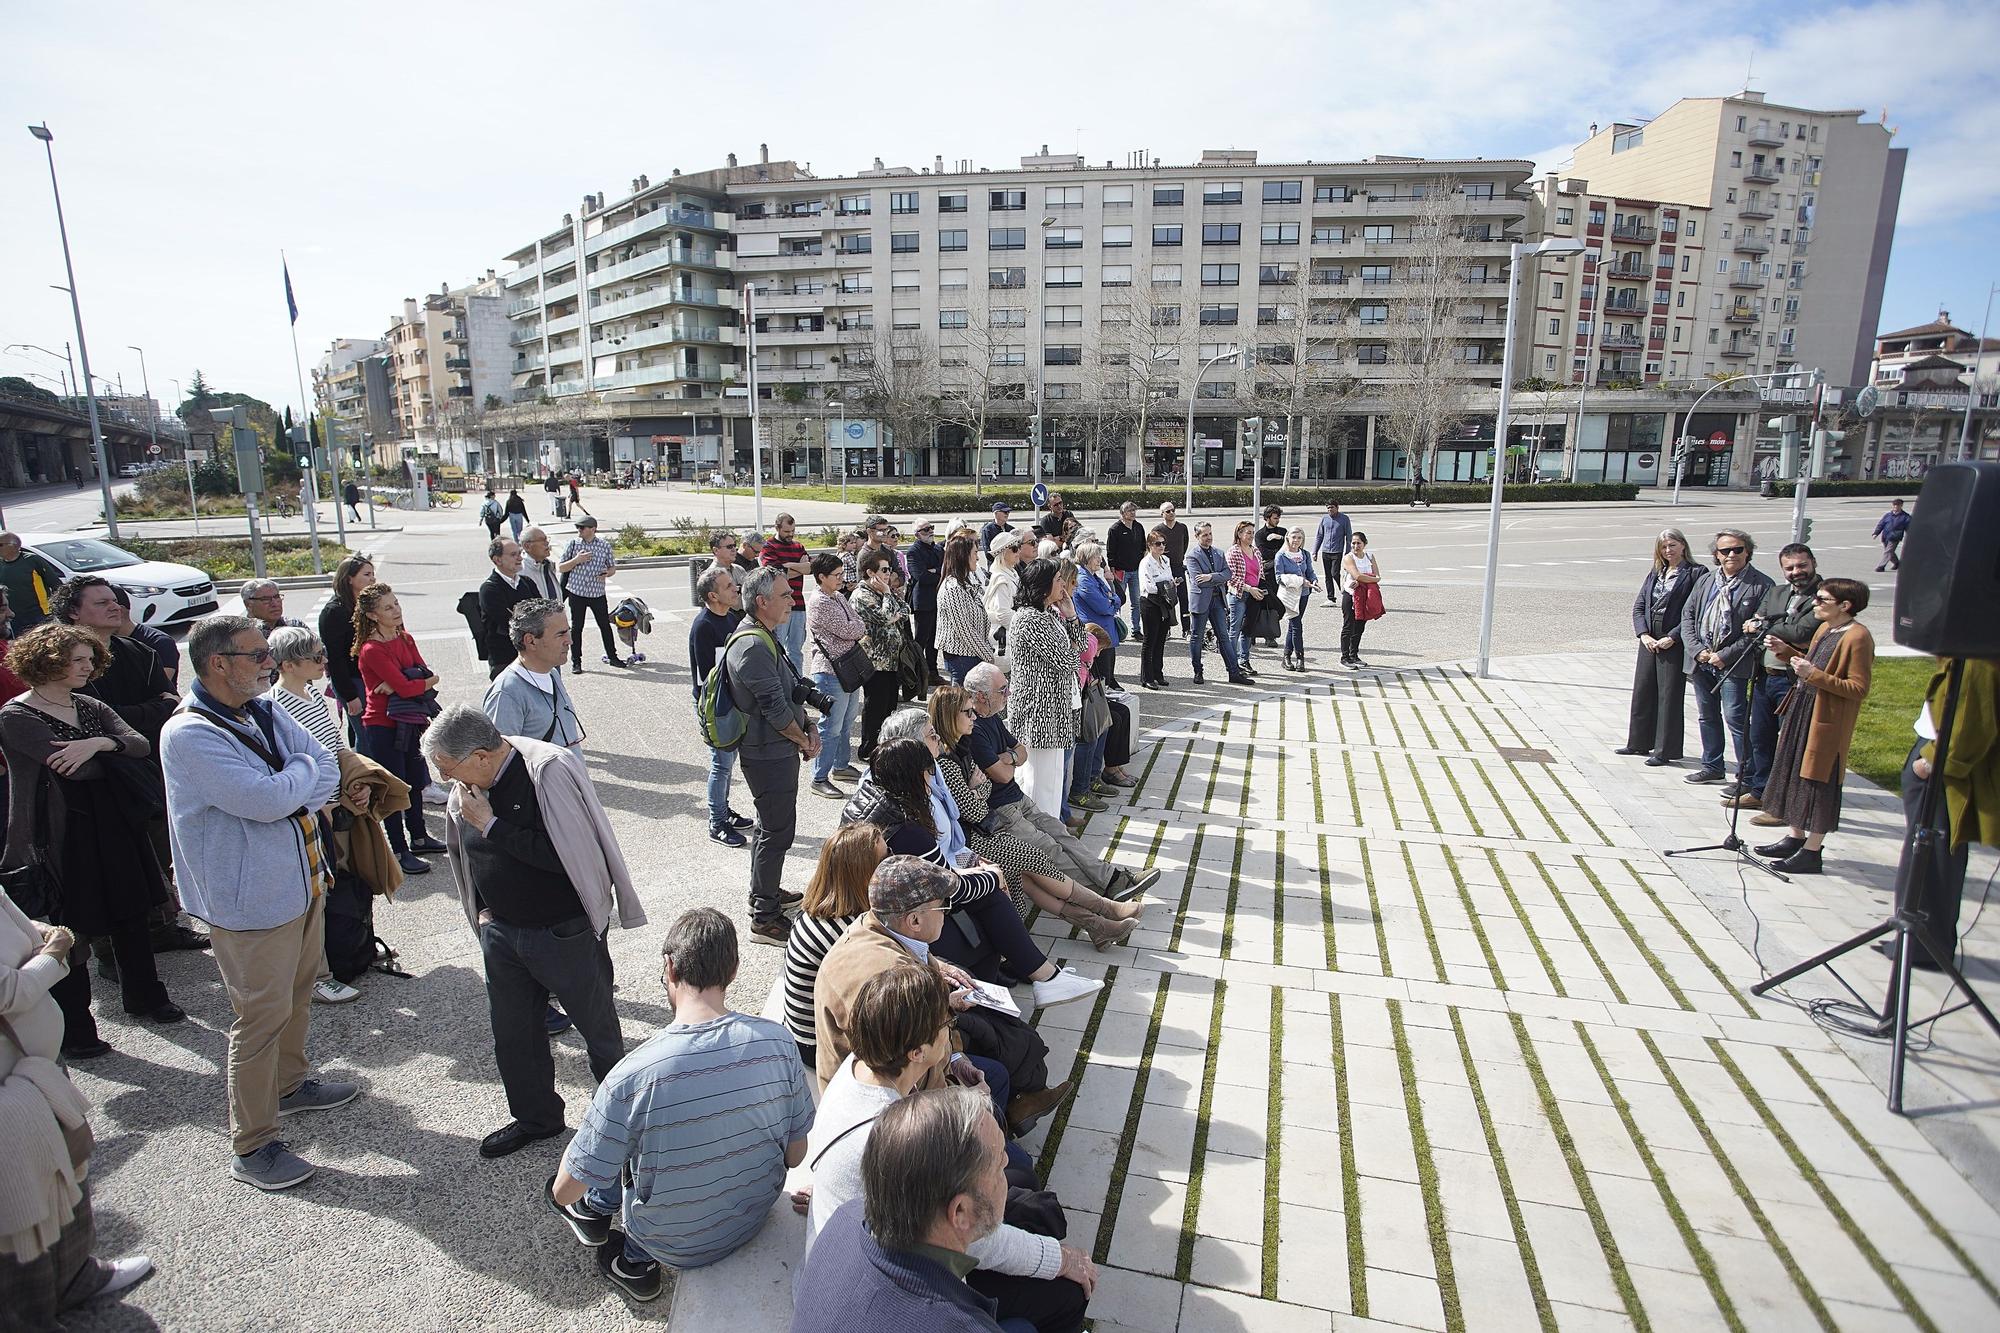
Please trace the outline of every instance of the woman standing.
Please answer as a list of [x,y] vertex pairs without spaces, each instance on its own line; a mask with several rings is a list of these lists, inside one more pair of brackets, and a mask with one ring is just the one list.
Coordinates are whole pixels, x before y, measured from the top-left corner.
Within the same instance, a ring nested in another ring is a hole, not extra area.
[[1381,571],[1377,558],[1369,552],[1366,534],[1356,531],[1350,537],[1350,548],[1341,563],[1342,664],[1350,668],[1365,668],[1366,664],[1358,656],[1360,642],[1368,622],[1381,616],[1383,609],[1380,591]]
[[874,752],[881,724],[900,701],[900,664],[908,634],[909,607],[894,590],[896,567],[887,547],[863,555],[857,565],[861,579],[852,596],[852,605],[867,630],[861,644],[874,670],[864,683],[859,756],[866,763]]
[[993,661],[1003,669],[1011,669],[1013,647],[1009,637],[1019,584],[1019,571],[1024,563],[1023,546],[1024,536],[1018,529],[998,533],[993,540],[985,596],[985,605],[995,649]]
[[1250,663],[1250,641],[1255,629],[1252,617],[1266,596],[1263,586],[1263,562],[1256,548],[1253,524],[1246,519],[1236,525],[1227,558],[1230,579],[1228,604],[1231,630],[1239,656],[1238,667],[1246,675],[1256,675]]
[[316,684],[325,676],[328,654],[323,644],[309,630],[288,625],[273,632],[268,640],[279,675],[265,697],[292,716],[312,737],[337,757],[346,744],[342,729],[328,709],[326,696]]
[[1870,604],[1870,588],[1854,579],[1827,578],[1814,594],[1814,612],[1821,623],[1806,652],[1773,635],[1766,635],[1765,647],[1793,671],[1796,682],[1787,700],[1763,807],[1789,824],[1788,837],[1754,849],[1787,874],[1820,874],[1824,836],[1839,826],[1844,773],[1857,719],[1870,688],[1875,647],[1871,633],[1854,618]]
[[368,554],[356,552],[342,560],[333,575],[332,594],[319,614],[319,636],[328,653],[328,673],[335,697],[345,717],[350,746],[358,743],[358,720],[364,709],[364,691],[353,654],[354,614],[356,600],[361,590],[375,583],[375,568]]
[[1704,568],[1689,559],[1689,546],[1682,531],[1669,527],[1658,534],[1649,571],[1632,605],[1631,622],[1639,644],[1625,745],[1614,752],[1621,755],[1646,754],[1648,766],[1662,766],[1683,758],[1686,679],[1679,629],[1682,611]]
[[977,551],[977,537],[962,533],[951,536],[946,543],[937,604],[938,644],[951,683],[960,686],[973,666],[993,660],[994,656],[983,594],[974,579]]
[[824,842],[786,944],[783,967],[785,1023],[798,1044],[803,1065],[810,1070],[816,1066],[816,1036],[813,991],[817,974],[827,952],[856,919],[868,911],[868,885],[875,869],[889,854],[880,828],[869,822],[840,825]]
[[[0,864],[20,868],[39,849],[62,889],[57,922],[77,935],[108,937],[116,961],[125,1012],[162,1024],[178,1023],[187,1016],[170,998],[157,973],[150,937],[149,915],[170,898],[146,828],[148,819],[163,812],[164,792],[150,811],[114,769],[115,763],[148,758],[151,746],[108,705],[78,692],[106,667],[109,654],[88,631],[58,622],[46,622],[11,643],[7,662],[30,690],[0,708],[0,740],[11,776],[7,842]],[[82,959],[52,991],[65,1016],[64,1053],[71,1058],[88,1058],[109,1052],[92,1019],[90,980]],[[134,764],[135,775],[159,783],[149,767]]]
[[518,542],[528,519],[528,515],[524,500],[517,487],[510,487],[509,495],[504,507],[504,513],[513,539]]
[[1303,623],[1312,592],[1319,587],[1312,555],[1304,549],[1305,535],[1303,528],[1295,527],[1289,530],[1284,548],[1276,553],[1271,562],[1277,595],[1284,608],[1284,666],[1293,671],[1305,671]]
[[1007,726],[1029,750],[1016,776],[1027,798],[1046,814],[1059,819],[1064,816],[1065,752],[1076,743],[1075,715],[1082,701],[1079,679],[1080,650],[1085,631],[1075,613],[1055,560],[1037,560],[1021,567],[1012,631],[1013,664]]
[[414,796],[430,784],[430,774],[418,745],[424,727],[408,716],[399,718],[392,710],[392,701],[417,699],[429,690],[436,674],[425,664],[414,638],[404,630],[401,608],[391,586],[377,583],[363,590],[357,598],[353,622],[354,652],[365,693],[358,750],[408,785],[414,797],[400,824],[393,819],[385,821],[385,832],[405,874],[425,874],[432,868],[416,854],[445,852],[445,844],[429,836],[425,827],[422,801]]
[[1088,624],[1103,630],[1105,646],[1100,647],[1093,674],[1112,690],[1120,688],[1115,677],[1116,651],[1122,639],[1119,630],[1120,588],[1106,569],[1103,546],[1094,540],[1085,540],[1076,549],[1077,576],[1075,602],[1078,614]]
[[1251,610],[1255,636],[1264,638],[1267,647],[1277,647],[1283,611],[1274,568],[1275,559],[1289,539],[1289,530],[1282,524],[1283,512],[1279,505],[1266,505],[1262,512],[1264,524],[1256,530],[1255,538],[1263,572],[1262,586],[1265,593],[1264,599]]
[[1164,675],[1163,661],[1168,629],[1176,614],[1175,585],[1172,567],[1167,555],[1166,534],[1157,526],[1146,535],[1145,552],[1138,570],[1142,645],[1141,683],[1145,688],[1166,689],[1169,685]]
[[843,689],[832,663],[860,643],[867,629],[843,592],[843,567],[839,555],[822,551],[813,557],[808,571],[814,585],[806,599],[806,624],[808,639],[807,669],[815,684],[835,703],[832,710],[823,715],[818,725],[820,748],[815,758],[811,791],[829,799],[846,800],[846,794],[830,780],[836,775],[854,780],[861,775],[850,764],[851,733],[860,707],[861,688]]

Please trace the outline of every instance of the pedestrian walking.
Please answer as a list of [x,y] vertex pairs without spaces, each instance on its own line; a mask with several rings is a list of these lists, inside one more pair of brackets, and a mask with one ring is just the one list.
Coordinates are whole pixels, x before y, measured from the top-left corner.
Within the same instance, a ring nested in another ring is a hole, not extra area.
[[498,538],[504,512],[501,504],[496,497],[494,490],[489,486],[486,490],[478,512],[478,518],[487,528],[490,541]]
[[1906,511],[1904,499],[1896,498],[1890,502],[1890,509],[1881,516],[1871,534],[1880,540],[1884,558],[1875,568],[1876,572],[1900,569],[1900,547],[1910,525],[1911,517]]
[[1621,755],[1646,755],[1648,766],[1663,766],[1683,758],[1686,673],[1679,635],[1683,609],[1706,568],[1691,560],[1687,541],[1680,529],[1666,528],[1657,534],[1650,567],[1631,608],[1631,624],[1638,643],[1626,742],[1614,752]]
[[1766,637],[1763,645],[1790,668],[1797,678],[1780,732],[1764,809],[1787,823],[1788,836],[1755,849],[1788,875],[1821,873],[1823,838],[1839,827],[1844,776],[1860,708],[1870,689],[1875,646],[1871,633],[1854,618],[1870,604],[1870,588],[1854,579],[1835,578],[1824,581],[1814,594],[1814,608],[1821,625],[1805,652],[1775,633]]
[[1288,531],[1285,546],[1272,558],[1272,571],[1276,584],[1276,597],[1283,607],[1284,664],[1288,670],[1305,671],[1304,618],[1312,593],[1320,587],[1313,557],[1305,548],[1305,534],[1302,527],[1294,527]]
[[1176,581],[1167,553],[1167,535],[1163,527],[1156,527],[1147,535],[1145,555],[1138,569],[1139,587],[1138,604],[1142,639],[1141,683],[1145,688],[1164,689],[1169,687],[1164,674],[1163,661],[1166,642],[1176,611]]
[[357,505],[361,496],[359,486],[351,479],[343,483],[342,496],[342,502],[346,504],[353,518],[357,523],[363,520]]
[[589,511],[581,505],[580,492],[580,479],[577,473],[571,472],[567,478],[567,485],[569,493],[569,507],[573,514],[580,513],[588,515]]
[[1368,623],[1382,615],[1384,608],[1379,585],[1383,575],[1378,559],[1369,549],[1366,534],[1357,531],[1350,536],[1348,553],[1343,559],[1341,569],[1341,606],[1343,621],[1341,645],[1342,664],[1352,669],[1365,668],[1367,664],[1359,658],[1359,647]]
[[962,533],[953,535],[945,544],[937,601],[937,642],[950,682],[961,685],[972,667],[995,659],[983,591],[974,580],[977,569],[977,544],[974,536]]
[[[814,761],[811,789],[815,795],[844,801],[848,795],[831,780],[836,776],[857,781],[861,774],[850,763],[853,727],[860,712],[865,675],[856,679],[855,669],[866,663],[869,674],[874,671],[864,652],[858,660],[849,656],[867,635],[867,626],[848,598],[841,595],[842,569],[838,557],[823,551],[811,561],[811,577],[815,586],[809,594],[806,611],[809,642],[807,669],[814,683],[834,704],[818,723],[819,749]],[[844,658],[853,685],[843,684],[838,665]]]
[[[1308,552],[1320,562],[1324,575],[1322,586],[1331,598],[1331,591],[1341,585],[1340,566],[1349,548],[1353,527],[1351,518],[1342,512],[1338,500],[1329,498],[1326,503],[1326,512],[1318,521]],[[1336,610],[1339,603],[1329,602]]]
[[782,947],[791,927],[782,912],[784,859],[795,837],[800,764],[820,752],[819,739],[807,728],[800,677],[773,636],[792,609],[789,581],[774,567],[755,572],[744,586],[745,621],[730,637],[723,653],[733,704],[745,714],[746,728],[738,747],[740,764],[756,805],[757,817],[752,843],[749,897],[752,937]]
[[1410,504],[1412,508],[1420,506],[1429,507],[1430,503],[1426,497],[1427,481],[1422,465],[1418,464],[1411,473],[1412,496]]
[[[377,583],[362,591],[357,598],[353,623],[354,654],[365,693],[358,750],[420,794],[432,783],[418,743],[433,710],[435,673],[425,662],[413,636],[405,631],[401,606],[390,585]],[[427,834],[421,799],[413,799],[400,826],[394,819],[385,822],[385,833],[405,874],[427,874],[432,868],[417,855],[445,852],[445,845]]]
[[504,506],[504,513],[513,539],[518,543],[521,539],[521,535],[528,521],[528,514],[524,500],[517,487],[510,487],[508,497]]
[[609,617],[607,582],[618,572],[612,545],[598,535],[598,521],[587,514],[577,525],[577,535],[566,547],[556,569],[566,576],[565,586],[572,632],[572,672],[583,672],[581,642],[585,610],[595,618],[604,647],[603,662],[618,668],[627,668],[630,664],[618,653]]

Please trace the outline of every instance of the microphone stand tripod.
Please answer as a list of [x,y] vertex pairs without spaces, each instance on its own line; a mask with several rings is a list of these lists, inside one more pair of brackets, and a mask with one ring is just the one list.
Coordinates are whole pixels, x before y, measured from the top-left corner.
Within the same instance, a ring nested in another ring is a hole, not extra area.
[[[1908,834],[1895,890],[1896,910],[1891,916],[1859,934],[1750,987],[1752,994],[1761,995],[1893,932],[1897,939],[1894,976],[1881,1013],[1870,1013],[1877,1021],[1876,1035],[1893,1036],[1887,1105],[1892,1112],[1904,1115],[1903,1086],[1909,1033],[1913,1028],[1970,1005],[1998,1037],[2000,1021],[1958,969],[1952,950],[1939,951],[1926,937],[1928,880],[1936,871],[1936,818],[1961,684],[1964,659],[1954,658],[1948,670],[1946,699],[1935,748],[1936,756],[1914,829]],[[1921,949],[1966,1000],[1921,1019],[1910,1018],[1914,947]],[[1831,973],[1851,993],[1855,992],[1837,972]]]
[[[1789,884],[1790,877],[1776,869],[1771,863],[1759,859],[1752,853],[1746,840],[1737,835],[1741,808],[1733,798],[1729,806],[1727,831],[1721,842],[1667,850],[1662,855],[1669,857],[1687,856],[1697,853],[1719,850],[1730,852],[1742,863]],[[1743,765],[1739,760],[1738,771],[1738,785],[1740,789],[1743,779]]]

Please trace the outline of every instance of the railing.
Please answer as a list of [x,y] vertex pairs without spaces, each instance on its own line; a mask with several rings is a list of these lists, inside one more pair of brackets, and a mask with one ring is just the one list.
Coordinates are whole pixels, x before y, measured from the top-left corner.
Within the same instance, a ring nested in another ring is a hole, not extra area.
[[1784,142],[1783,138],[1776,134],[1768,121],[1753,124],[1748,133],[1748,142],[1754,146],[1782,146]]
[[1744,179],[1749,182],[1763,184],[1776,184],[1779,178],[1774,167],[1764,165],[1754,164],[1745,171]]
[[510,344],[518,346],[541,341],[543,336],[542,328],[538,325],[531,328],[519,329],[510,336]]
[[465,357],[447,357],[444,363],[446,370],[469,370],[471,366],[471,360]]
[[1652,244],[1657,238],[1657,233],[1654,227],[1644,224],[1635,225],[1627,224],[1623,226],[1613,226],[1610,231],[1610,237],[1615,242],[1639,244]]
[[505,312],[510,319],[539,307],[543,304],[541,296],[537,294],[521,299],[510,304]]
[[1760,254],[1767,253],[1771,248],[1770,243],[1759,237],[1745,235],[1735,239],[1733,247],[1736,252],[1743,253]]
[[1768,220],[1774,216],[1774,206],[1760,202],[1746,203],[1739,207],[1738,216],[1743,219],[1760,220]]
[[1740,323],[1756,322],[1759,313],[1754,309],[1746,306],[1737,306],[1729,309],[1724,316],[1725,322]]
[[1765,280],[1753,274],[1739,271],[1731,276],[1728,285],[1732,288],[1756,290],[1765,287]]
[[502,276],[503,287],[509,288],[518,286],[534,278],[541,272],[542,261],[532,261]]
[[511,373],[524,373],[542,368],[545,364],[545,358],[539,353],[517,357]]
[[1603,334],[1599,345],[1606,350],[1638,350],[1644,347],[1644,340],[1636,334]]

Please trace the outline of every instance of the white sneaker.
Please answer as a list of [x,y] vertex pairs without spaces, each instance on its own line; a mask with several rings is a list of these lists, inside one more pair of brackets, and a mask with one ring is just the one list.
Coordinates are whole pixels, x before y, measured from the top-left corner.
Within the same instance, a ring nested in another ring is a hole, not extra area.
[[423,801],[427,804],[441,807],[448,805],[449,795],[447,789],[434,781],[423,790]]
[[1065,967],[1059,967],[1056,973],[1048,979],[1031,983],[1036,1009],[1051,1007],[1093,995],[1102,988],[1102,981],[1089,978]]
[[153,1270],[153,1264],[149,1257],[143,1254],[133,1254],[110,1261],[112,1272],[105,1285],[96,1293],[96,1297],[108,1297],[129,1289]]
[[313,1000],[320,1003],[333,1004],[341,1004],[350,1002],[359,998],[361,993],[357,989],[343,983],[334,978],[331,977],[315,982],[313,989]]

